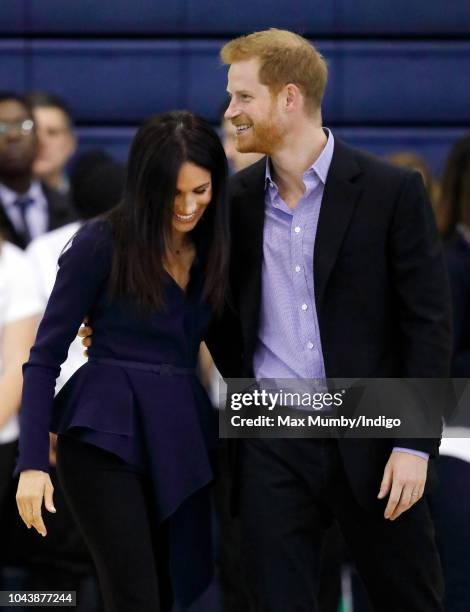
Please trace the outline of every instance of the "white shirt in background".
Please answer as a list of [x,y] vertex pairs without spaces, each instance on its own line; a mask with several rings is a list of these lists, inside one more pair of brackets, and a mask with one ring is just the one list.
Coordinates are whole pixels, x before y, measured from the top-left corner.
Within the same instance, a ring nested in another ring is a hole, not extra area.
[[[4,327],[8,324],[27,318],[40,315],[43,309],[43,305],[39,296],[33,270],[26,255],[17,247],[7,242],[3,242],[0,247],[0,346],[2,345]],[[0,431],[0,444],[8,443],[17,439],[19,434],[18,416],[14,415]],[[2,355],[0,350],[0,375],[3,370]]]
[[[58,260],[64,248],[80,227],[80,222],[73,222],[43,235],[32,241],[26,249],[26,253],[35,272],[36,285],[42,302],[42,311],[44,311],[55,282],[58,266]],[[84,349],[79,339],[75,338],[70,347],[67,359],[61,367],[61,372],[56,385],[56,394],[79,367],[85,363],[86,359],[83,354]]]

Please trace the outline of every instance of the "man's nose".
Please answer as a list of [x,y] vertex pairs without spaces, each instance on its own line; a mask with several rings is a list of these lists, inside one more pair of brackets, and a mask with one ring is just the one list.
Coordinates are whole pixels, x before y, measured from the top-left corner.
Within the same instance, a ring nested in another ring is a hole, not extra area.
[[224,118],[228,120],[229,120],[238,115],[240,113],[239,112],[233,99],[234,98],[232,98],[229,105],[226,110],[224,114]]

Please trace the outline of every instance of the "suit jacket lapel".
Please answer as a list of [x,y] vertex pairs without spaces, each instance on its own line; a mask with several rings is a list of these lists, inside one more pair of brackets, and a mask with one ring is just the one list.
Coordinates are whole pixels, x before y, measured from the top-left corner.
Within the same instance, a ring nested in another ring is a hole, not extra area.
[[[263,254],[263,242],[265,207],[264,203],[265,181],[265,157],[250,168],[242,182],[242,187],[235,198],[236,202],[242,212],[238,217],[237,238],[244,243],[240,247],[247,255],[246,261],[250,262],[250,267],[241,271],[243,278],[243,289],[240,301],[241,317],[248,355],[252,355],[256,341],[259,322],[261,303],[261,281]],[[251,356],[247,359],[251,363]],[[234,265],[238,265],[235,260]]]
[[355,208],[361,189],[360,183],[352,181],[362,172],[355,158],[352,150],[339,140],[335,139],[334,153],[325,185],[314,248],[314,276],[315,296],[317,311],[320,311],[325,289],[336,260],[348,226]]

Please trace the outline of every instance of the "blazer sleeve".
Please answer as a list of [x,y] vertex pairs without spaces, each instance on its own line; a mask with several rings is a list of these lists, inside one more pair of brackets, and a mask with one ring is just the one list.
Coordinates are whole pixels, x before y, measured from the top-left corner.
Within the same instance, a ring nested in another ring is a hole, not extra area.
[[37,336],[28,361],[23,367],[23,390],[20,417],[19,458],[15,472],[18,473],[26,469],[49,470],[49,431],[52,413],[56,380],[60,373],[60,366],[66,359],[69,347],[76,336],[77,331],[85,316],[92,315],[93,307],[101,291],[105,288],[110,269],[112,249],[111,244],[111,227],[104,221],[93,221],[82,227],[60,257],[56,281],[38,330]]
[[[391,262],[398,324],[401,337],[402,376],[411,379],[446,379],[450,373],[451,349],[451,298],[446,266],[433,214],[421,177],[417,172],[407,176],[395,209],[390,234]],[[439,438],[407,439],[395,440],[395,446],[419,450],[435,455],[439,446]],[[433,412],[425,417],[432,420],[434,431],[440,431],[442,416]],[[425,394],[437,386],[415,381]],[[446,384],[442,380],[442,392],[444,397]]]

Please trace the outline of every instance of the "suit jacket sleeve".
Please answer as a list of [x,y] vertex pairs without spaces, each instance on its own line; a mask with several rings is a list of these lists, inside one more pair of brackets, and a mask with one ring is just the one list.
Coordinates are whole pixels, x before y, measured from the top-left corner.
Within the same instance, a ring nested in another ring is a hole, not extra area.
[[19,459],[16,469],[16,474],[29,468],[48,472],[49,430],[53,405],[56,379],[59,375],[61,364],[65,361],[69,347],[76,335],[77,331],[85,316],[89,315],[109,273],[111,258],[111,241],[110,228],[102,221],[94,221],[81,228],[66,251],[60,257],[57,278],[28,361],[23,368],[23,391],[20,418],[20,428]]
[[[445,378],[449,376],[451,355],[450,294],[445,262],[431,207],[420,174],[414,173],[407,176],[396,206],[391,225],[389,247],[391,251],[392,272],[395,291],[395,303],[402,342],[402,376],[406,378]],[[405,439],[395,439],[395,446],[415,449],[435,455],[438,451],[440,438]],[[440,429],[441,415],[431,411],[425,417],[431,419],[436,428]],[[421,385],[424,396],[432,391],[424,380]]]

